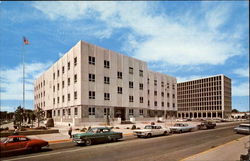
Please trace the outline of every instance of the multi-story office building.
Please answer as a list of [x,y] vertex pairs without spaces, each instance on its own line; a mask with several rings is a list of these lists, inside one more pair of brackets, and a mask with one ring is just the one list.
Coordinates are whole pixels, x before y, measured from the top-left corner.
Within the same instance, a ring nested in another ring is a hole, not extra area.
[[123,120],[129,120],[132,116],[136,120],[142,120],[154,117],[160,117],[177,115],[177,85],[176,78],[160,73],[149,71],[146,62],[111,51],[82,41],[80,41],[36,80],[34,84],[34,108],[40,107],[46,111],[46,117],[52,117],[57,122],[72,122],[76,124],[88,121],[96,121],[100,122],[105,121],[108,114],[113,121],[120,117]]
[[178,117],[181,118],[226,118],[230,117],[231,113],[231,79],[223,75],[216,75],[218,76],[213,76],[205,78],[179,83],[177,85],[177,91],[178,113]]

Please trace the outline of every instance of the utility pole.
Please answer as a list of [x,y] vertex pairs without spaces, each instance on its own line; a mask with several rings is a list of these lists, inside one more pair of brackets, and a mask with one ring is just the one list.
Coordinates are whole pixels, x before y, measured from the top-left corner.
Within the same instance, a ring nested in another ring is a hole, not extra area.
[[24,36],[23,38],[23,53],[22,57],[23,69],[23,108],[25,108],[25,66],[24,59],[25,49],[25,45],[28,45],[29,43],[29,42]]

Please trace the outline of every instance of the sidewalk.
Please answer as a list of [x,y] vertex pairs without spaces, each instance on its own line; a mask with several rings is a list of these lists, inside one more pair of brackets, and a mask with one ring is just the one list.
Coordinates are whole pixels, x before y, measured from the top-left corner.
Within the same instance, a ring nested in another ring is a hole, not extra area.
[[225,144],[219,146],[202,152],[189,157],[182,160],[180,161],[239,161],[240,159],[240,155],[242,154],[246,155],[247,153],[247,147],[249,147],[250,140],[249,135],[236,140],[234,140]]

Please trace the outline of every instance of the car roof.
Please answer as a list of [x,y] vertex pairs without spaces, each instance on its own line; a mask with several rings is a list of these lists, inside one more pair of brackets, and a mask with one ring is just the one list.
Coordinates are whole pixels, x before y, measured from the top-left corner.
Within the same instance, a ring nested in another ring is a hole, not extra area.
[[240,124],[240,126],[250,126],[250,124]]
[[112,129],[108,127],[93,127],[94,130],[94,128],[101,129]]

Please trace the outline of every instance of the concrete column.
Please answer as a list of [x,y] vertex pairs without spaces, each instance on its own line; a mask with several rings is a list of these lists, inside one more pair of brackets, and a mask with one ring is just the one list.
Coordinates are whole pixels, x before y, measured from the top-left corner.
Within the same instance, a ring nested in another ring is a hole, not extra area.
[[206,119],[208,117],[208,113],[206,111]]
[[211,112],[210,111],[211,115],[211,119],[213,117],[213,113]]
[[218,112],[216,112],[216,118],[218,118]]

